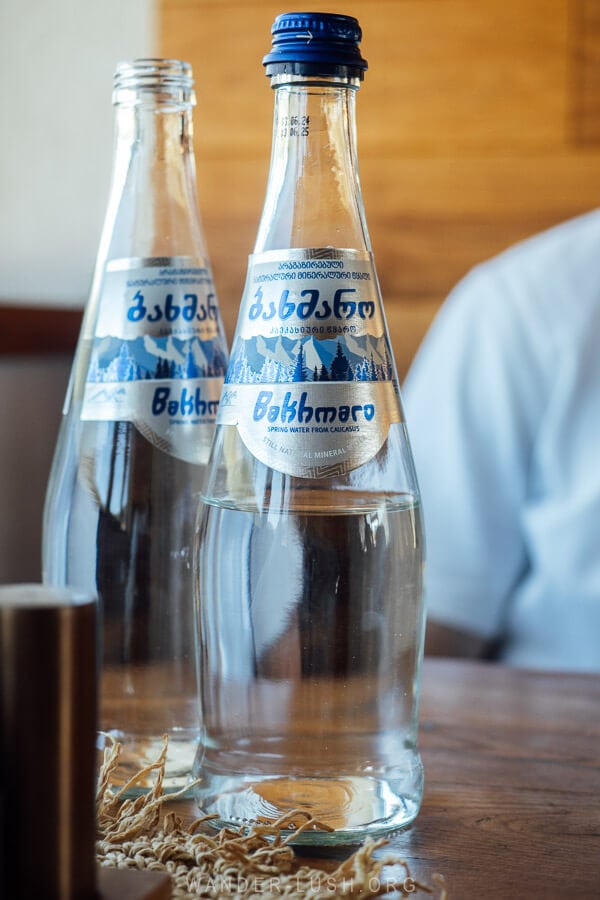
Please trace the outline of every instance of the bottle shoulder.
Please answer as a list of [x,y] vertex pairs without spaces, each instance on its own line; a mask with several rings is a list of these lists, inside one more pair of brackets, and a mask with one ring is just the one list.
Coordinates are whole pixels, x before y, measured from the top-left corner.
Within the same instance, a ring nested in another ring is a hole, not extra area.
[[[267,508],[276,503],[283,507],[328,510],[346,510],[385,507],[418,507],[420,503],[418,488],[411,452],[404,423],[393,423],[390,427],[385,440],[377,453],[365,463],[345,472],[337,471],[334,463],[330,467],[333,472],[312,477],[285,472],[261,462],[248,447],[235,426],[217,425],[209,466],[209,477],[203,493],[204,500],[215,505]],[[272,431],[273,441],[278,439],[277,433]],[[298,457],[304,452],[300,448]]]

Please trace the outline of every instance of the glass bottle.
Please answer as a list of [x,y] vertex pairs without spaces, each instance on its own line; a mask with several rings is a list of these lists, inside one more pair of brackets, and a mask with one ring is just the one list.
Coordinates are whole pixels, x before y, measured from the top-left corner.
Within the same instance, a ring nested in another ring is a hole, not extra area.
[[423,539],[418,489],[401,407],[398,383],[361,199],[355,143],[355,96],[367,65],[359,52],[360,29],[355,18],[328,14],[284,14],[274,21],[272,52],[263,60],[275,95],[273,145],[266,199],[248,272],[220,407],[197,534],[197,612],[203,733],[194,768],[197,803],[220,823],[243,824],[275,820],[293,810],[292,825],[300,826],[304,813],[319,821],[298,839],[313,844],[346,843],[394,830],[415,818],[421,801],[423,777],[417,745],[417,709],[424,622],[422,599]]
[[188,781],[198,739],[199,721],[195,672],[192,550],[195,519],[227,360],[227,349],[197,205],[192,135],[193,80],[190,65],[176,60],[142,59],[118,65],[114,79],[115,137],[112,182],[95,272],[76,353],[46,499],[43,534],[43,581],[97,592],[102,612],[103,667],[101,684],[100,729],[123,742],[121,777],[126,778],[156,758],[165,733],[170,738],[165,789],[174,790]]

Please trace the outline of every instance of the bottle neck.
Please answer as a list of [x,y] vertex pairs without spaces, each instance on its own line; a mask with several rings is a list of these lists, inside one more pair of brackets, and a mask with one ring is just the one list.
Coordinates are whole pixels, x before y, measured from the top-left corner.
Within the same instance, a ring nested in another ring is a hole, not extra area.
[[292,248],[321,248],[330,247],[370,250],[370,242],[365,218],[357,166],[355,108],[355,99],[358,81],[347,79],[312,79],[289,76],[276,76],[272,79],[275,95],[272,154],[266,196],[254,252]]
[[198,212],[193,148],[192,99],[145,88],[115,90],[115,137],[112,181],[99,258],[188,256],[207,257]]

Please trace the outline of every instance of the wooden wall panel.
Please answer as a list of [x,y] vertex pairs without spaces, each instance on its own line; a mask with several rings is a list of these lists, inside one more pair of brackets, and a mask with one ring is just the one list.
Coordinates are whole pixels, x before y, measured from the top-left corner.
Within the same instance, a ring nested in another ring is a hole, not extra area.
[[[358,99],[360,166],[368,220],[399,368],[404,372],[435,311],[453,285],[470,267],[527,235],[598,205],[600,198],[600,16],[598,0],[380,0],[331,2],[325,8],[357,15],[363,28],[363,52],[371,64]],[[200,201],[226,327],[231,338],[249,253],[252,247],[263,198],[270,149],[272,95],[260,61],[269,48],[271,20],[287,7],[265,0],[161,0],[161,54],[190,60],[197,80],[196,145]]]
[[79,309],[60,309],[43,306],[37,307],[1,302],[0,307],[0,357],[7,355],[25,355],[34,354],[69,355],[73,352],[78,338],[83,312]]
[[[416,0],[341,2],[328,2],[327,10],[357,14],[363,29],[362,50],[370,64],[359,102],[361,155],[423,152],[438,154],[484,146],[499,150],[563,140],[566,126],[567,84],[565,75],[567,32],[567,0]],[[270,26],[282,3],[256,1],[243,3],[208,0],[163,0],[162,27],[162,53],[180,53],[193,64],[198,84],[199,122],[207,124],[202,137],[205,152],[236,157],[239,152],[262,158],[269,135],[272,101],[261,61],[270,46]]]
[[574,128],[576,138],[579,142],[598,146],[600,142],[600,2],[596,0],[580,0],[575,5],[573,31],[574,103]]

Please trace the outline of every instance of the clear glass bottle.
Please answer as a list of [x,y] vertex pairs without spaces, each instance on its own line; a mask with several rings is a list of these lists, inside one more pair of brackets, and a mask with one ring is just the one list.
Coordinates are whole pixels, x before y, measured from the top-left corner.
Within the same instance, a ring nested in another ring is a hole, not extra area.
[[143,59],[118,65],[115,76],[113,101],[117,111],[112,182],[93,282],[75,358],[46,499],[43,535],[43,581],[97,592],[101,604],[103,649],[100,728],[124,743],[122,778],[155,760],[165,733],[169,738],[166,789],[173,790],[187,783],[198,740],[199,722],[195,671],[192,550],[194,526],[227,360],[227,349],[197,205],[192,135],[193,79],[189,64],[175,60]]
[[327,14],[284,14],[274,21],[272,52],[263,60],[275,94],[273,146],[265,204],[248,273],[222,396],[197,535],[197,606],[203,734],[193,773],[202,780],[195,793],[200,806],[224,824],[270,821],[298,809],[320,822],[298,839],[311,844],[346,843],[397,829],[413,820],[421,803],[423,776],[417,745],[417,710],[424,621],[422,599],[423,539],[418,489],[400,402],[398,383],[361,199],[355,143],[355,97],[366,66],[358,47],[361,31],[355,18]]

